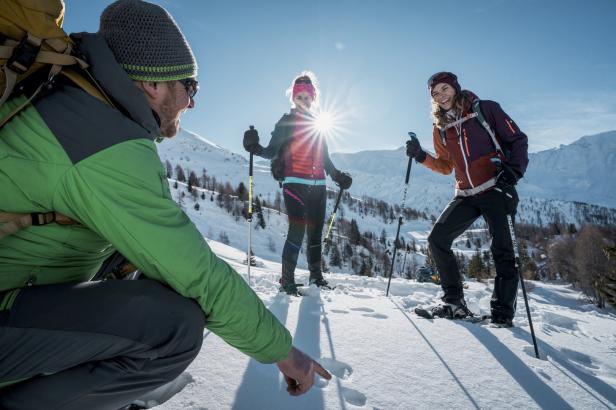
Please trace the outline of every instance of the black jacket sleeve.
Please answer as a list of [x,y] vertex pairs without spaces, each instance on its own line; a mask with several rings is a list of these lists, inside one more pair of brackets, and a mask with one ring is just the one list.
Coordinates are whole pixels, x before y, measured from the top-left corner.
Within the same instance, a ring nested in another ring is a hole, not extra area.
[[334,177],[338,171],[333,164],[330,157],[328,147],[326,142],[324,140],[324,166],[325,172],[333,178],[335,178]]
[[518,175],[519,178],[523,177],[528,164],[528,139],[525,133],[523,133],[517,125],[504,111],[498,103],[486,100],[482,102],[482,111],[486,117],[486,120],[494,127],[494,131],[499,138],[504,149],[509,151],[509,157],[507,163]]
[[292,129],[292,114],[284,114],[280,120],[276,124],[274,130],[271,134],[272,136],[269,145],[262,150],[258,155],[264,158],[269,159],[274,158],[278,153],[283,144],[285,143],[289,136]]

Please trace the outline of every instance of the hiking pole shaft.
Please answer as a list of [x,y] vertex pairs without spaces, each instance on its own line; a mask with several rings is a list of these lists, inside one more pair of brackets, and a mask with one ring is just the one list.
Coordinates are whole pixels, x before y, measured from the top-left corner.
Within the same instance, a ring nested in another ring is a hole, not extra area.
[[[405,185],[401,209],[398,221],[398,225],[397,229],[396,238],[394,244],[394,248],[393,257],[391,263],[391,267],[389,275],[387,288],[386,293],[387,298],[389,291],[394,268],[394,266],[400,229],[402,222],[402,214],[404,210],[411,170],[413,157],[409,157],[406,173],[405,180]],[[409,131],[409,137],[415,136],[415,134]]]
[[[248,283],[250,287],[251,281],[250,275],[251,267],[251,241],[252,231],[251,226],[253,209],[252,206],[253,200],[252,198],[253,194],[252,190],[253,186],[253,154],[251,151],[249,158],[249,175],[248,210],[247,218],[248,220],[248,239],[247,262],[247,269]],[[250,129],[255,129],[251,124]]]
[[536,358],[539,358],[539,353],[534,330],[531,317],[525,284],[520,267],[520,261],[518,247],[516,238],[514,230],[512,218],[510,214],[507,214],[507,219],[515,257],[515,267],[518,273],[519,277],[522,287],[526,310],[532,337]]
[[333,210],[327,230],[323,242],[325,243],[329,237],[335,218],[337,210],[338,207],[343,193],[343,189],[340,189]]

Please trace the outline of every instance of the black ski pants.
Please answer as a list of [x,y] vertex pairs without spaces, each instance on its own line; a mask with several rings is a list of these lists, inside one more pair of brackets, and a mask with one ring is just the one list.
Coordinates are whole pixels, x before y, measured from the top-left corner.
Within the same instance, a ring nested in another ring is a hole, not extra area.
[[145,279],[132,281],[117,280],[35,286],[22,289],[9,310],[0,311],[0,384],[25,379],[0,389],[0,408],[9,410],[18,409],[105,409],[116,410],[144,394],[176,378],[196,357],[202,344],[205,316],[196,301],[185,298],[156,281]]
[[307,238],[307,260],[310,273],[310,280],[322,279],[321,261],[322,234],[326,208],[326,187],[322,185],[309,185],[293,183],[283,185],[283,194],[289,221],[288,232],[282,255],[282,285],[295,283],[294,276],[298,256],[305,234]]
[[514,199],[507,199],[504,194],[496,190],[492,190],[469,197],[456,197],[449,203],[436,222],[428,238],[429,247],[441,277],[441,285],[444,292],[443,302],[454,303],[464,297],[461,277],[454,254],[451,248],[453,241],[465,231],[478,217],[483,216],[488,226],[492,241],[490,248],[494,259],[496,274],[491,302],[491,308],[493,317],[512,319],[515,313],[518,283],[518,274],[515,268],[514,252],[508,225],[507,213],[510,213],[514,221],[518,198],[515,188],[511,188],[509,192]]

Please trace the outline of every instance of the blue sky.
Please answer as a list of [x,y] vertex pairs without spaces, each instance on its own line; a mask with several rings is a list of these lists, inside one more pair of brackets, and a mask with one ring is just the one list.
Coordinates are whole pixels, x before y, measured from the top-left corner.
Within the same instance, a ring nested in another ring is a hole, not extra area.
[[[285,93],[294,75],[305,69],[315,72],[320,81],[323,106],[339,113],[338,125],[341,129],[330,143],[332,151],[352,151],[394,148],[403,145],[408,131],[416,132],[425,148],[432,150],[430,107],[426,79],[436,71],[447,70],[457,74],[462,87],[473,91],[482,98],[497,101],[529,136],[530,151],[534,152],[570,143],[582,136],[616,129],[616,9],[616,0],[556,1],[515,0],[431,1],[392,0],[232,1],[161,0],[152,2],[162,5],[174,16],[195,52],[199,66],[200,91],[196,99],[197,107],[182,118],[184,127],[236,152],[244,152],[241,143],[243,132],[249,124],[255,124],[265,145],[275,123],[290,107]],[[65,30],[97,32],[99,14],[110,1],[66,0]]]

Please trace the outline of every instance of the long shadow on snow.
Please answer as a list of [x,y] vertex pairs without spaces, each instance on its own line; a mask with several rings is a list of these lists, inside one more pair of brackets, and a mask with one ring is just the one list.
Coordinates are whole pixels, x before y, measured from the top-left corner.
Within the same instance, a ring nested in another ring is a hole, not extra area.
[[[575,363],[571,362],[566,353],[559,351],[543,341],[538,340],[538,347],[542,358],[549,354],[552,364],[558,370],[587,392],[603,405],[608,408],[611,407],[595,394],[556,365],[556,363],[563,367],[612,403],[616,405],[616,389],[600,379],[578,367]],[[526,341],[530,341],[531,337],[530,333],[520,328],[512,328],[515,337]]]
[[542,380],[517,356],[495,336],[490,332],[482,327],[472,324],[458,323],[465,326],[470,333],[480,342],[481,342],[494,357],[503,367],[541,408],[560,409],[573,409],[563,398]]
[[[324,401],[322,392],[318,387],[314,387],[307,393],[298,397],[291,397],[286,390],[286,383],[281,378],[277,366],[269,364],[265,365],[251,359],[244,375],[242,383],[235,397],[233,409],[287,409],[291,408],[295,410],[308,409],[324,409]],[[320,298],[307,296],[301,298],[296,332],[292,342],[296,347],[316,359],[320,357]],[[285,324],[287,319],[289,302],[286,295],[278,294],[269,308],[281,323]]]
[[[286,389],[286,383],[279,378],[279,370],[275,364],[262,364],[251,358],[243,376],[242,382],[237,391],[232,409],[260,409],[275,408],[281,397],[288,396]],[[277,294],[269,309],[278,319],[282,324],[286,323],[288,313],[289,301],[286,295],[282,294]]]
[[[328,339],[328,342],[332,358],[335,362],[337,360],[335,352],[331,330],[329,324],[329,320],[326,315],[325,310],[321,302],[321,310],[323,317],[323,321]],[[339,378],[335,376],[331,376],[336,382],[339,394],[340,408],[342,410],[346,410],[346,403],[345,399],[342,394],[343,388]]]
[[[298,315],[298,321],[294,337],[293,342],[296,347],[316,360],[321,356],[320,341],[320,309],[321,301],[318,296],[304,296],[301,299]],[[317,382],[308,393],[298,397],[290,397],[285,390],[285,395],[279,402],[281,408],[298,410],[305,409],[324,409],[324,400],[322,390],[316,386]]]
[[421,331],[419,328],[411,318],[394,300],[390,298],[390,300],[396,307],[407,319],[413,326],[419,334],[441,362],[448,372],[449,372],[460,388],[468,398],[472,405],[477,409],[479,409],[478,404],[470,394],[466,388],[452,370],[428,339]]

